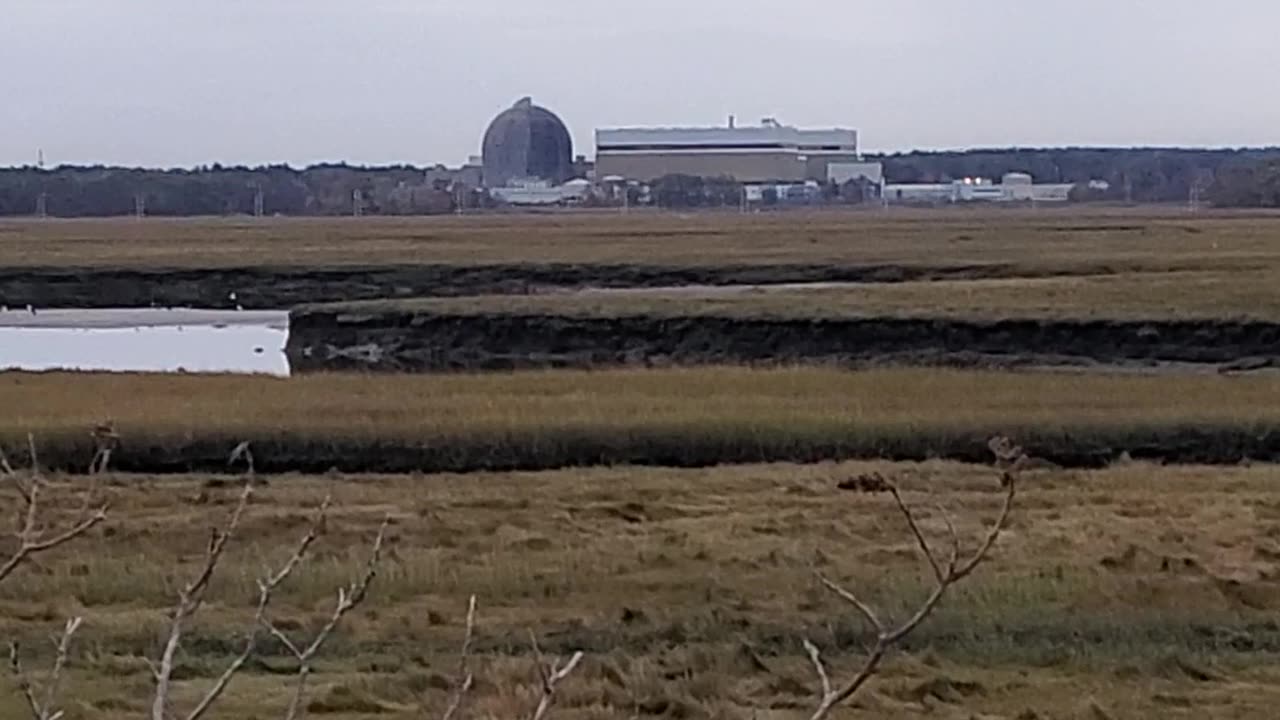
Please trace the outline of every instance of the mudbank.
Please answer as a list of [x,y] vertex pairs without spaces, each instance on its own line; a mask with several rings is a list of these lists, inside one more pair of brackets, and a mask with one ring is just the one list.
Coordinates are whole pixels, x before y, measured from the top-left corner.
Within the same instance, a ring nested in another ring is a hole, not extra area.
[[1073,274],[1067,271],[1028,270],[1009,265],[901,266],[897,265],[844,266],[792,264],[778,265],[675,266],[554,263],[542,264],[514,263],[487,265],[434,265],[311,267],[258,267],[198,269],[56,268],[0,269],[0,305],[77,308],[176,307],[283,309],[302,304],[388,298],[530,293],[543,288],[603,287],[609,288],[838,282],[898,282],[916,280],[972,279]]
[[1107,321],[1021,320],[978,321],[898,318],[760,319],[707,316],[687,317],[626,316],[589,317],[504,313],[436,313],[388,310],[364,313],[336,306],[295,309],[291,316],[287,353],[294,371],[353,369],[397,371],[436,371],[571,367],[826,363],[860,366],[880,364],[1009,365],[1113,365],[1146,366],[1187,363],[1243,370],[1280,365],[1280,324],[1260,322],[1175,321],[1130,322]]
[[[549,442],[546,436],[507,433],[463,435],[443,443],[400,438],[368,439],[274,433],[251,437],[257,469],[269,473],[319,473],[334,469],[346,472],[460,472],[533,470],[610,465],[646,465],[688,467],[775,462],[811,463],[831,460],[862,459],[921,461],[940,458],[976,463],[989,461],[988,439],[997,428],[977,428],[961,432],[923,428],[902,432],[884,430],[851,437],[847,432],[800,429],[795,433],[763,435],[748,430],[704,437],[659,429],[622,431],[599,426],[568,429]],[[1200,464],[1232,464],[1244,461],[1275,462],[1280,459],[1280,430],[1266,425],[1210,424],[1198,427],[1157,424],[1145,427],[1063,428],[1008,427],[1035,457],[1063,467],[1101,467],[1125,457],[1145,461]],[[142,473],[227,472],[227,448],[247,438],[195,433],[182,437],[131,437],[112,456],[113,470]],[[39,453],[43,467],[68,472],[83,472],[94,449],[88,436],[43,436]],[[21,457],[25,441],[11,440],[4,449],[12,457]]]

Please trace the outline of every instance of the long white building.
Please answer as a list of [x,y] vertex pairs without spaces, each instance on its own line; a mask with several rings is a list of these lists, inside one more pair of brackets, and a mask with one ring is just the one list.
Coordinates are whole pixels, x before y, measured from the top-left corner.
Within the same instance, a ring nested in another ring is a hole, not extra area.
[[857,131],[848,129],[799,129],[767,119],[758,126],[693,127],[677,128],[621,128],[596,130],[596,177],[602,178],[614,177],[643,182],[674,174],[708,177],[730,177],[743,183],[827,181],[829,165],[859,162]]

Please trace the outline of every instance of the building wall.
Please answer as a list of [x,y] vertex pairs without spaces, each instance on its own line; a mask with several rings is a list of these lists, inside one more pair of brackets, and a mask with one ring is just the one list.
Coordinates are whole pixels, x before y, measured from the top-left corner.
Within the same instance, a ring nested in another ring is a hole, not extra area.
[[756,182],[777,181],[800,182],[807,180],[825,181],[827,177],[827,166],[832,163],[857,161],[856,155],[832,154],[806,155],[784,150],[774,152],[656,152],[650,153],[601,151],[596,159],[596,177],[620,176],[632,180],[650,182],[664,176],[676,174],[706,177],[731,177],[740,182]]

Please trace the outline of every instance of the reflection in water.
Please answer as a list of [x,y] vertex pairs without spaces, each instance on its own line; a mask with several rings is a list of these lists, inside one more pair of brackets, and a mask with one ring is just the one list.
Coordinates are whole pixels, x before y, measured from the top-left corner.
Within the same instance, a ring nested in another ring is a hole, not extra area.
[[153,372],[214,372],[255,373],[288,376],[289,366],[284,351],[288,331],[280,325],[251,324],[247,325],[171,325],[98,328],[76,327],[0,327],[0,369],[48,370],[61,369]]

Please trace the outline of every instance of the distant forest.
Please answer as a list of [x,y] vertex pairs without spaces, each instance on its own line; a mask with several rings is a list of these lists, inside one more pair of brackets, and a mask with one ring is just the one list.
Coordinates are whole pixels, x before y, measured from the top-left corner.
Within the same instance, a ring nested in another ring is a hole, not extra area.
[[[370,215],[434,214],[452,212],[458,203],[480,203],[478,196],[454,193],[441,183],[427,184],[424,167],[400,166],[375,168],[328,164],[296,169],[284,165],[253,168],[212,166],[178,170],[161,170],[66,166],[44,170],[31,167],[0,169],[0,216],[31,216],[42,210],[53,217],[113,216],[134,214],[139,208],[151,216],[182,216],[254,214],[259,208],[266,215],[347,215],[359,210]],[[1280,207],[1280,148],[1235,150],[1066,148],[1062,149],[1011,149],[909,153],[867,157],[884,163],[889,183],[943,182],[968,176],[998,178],[1008,172],[1028,172],[1040,183],[1079,183],[1075,199],[1140,203],[1186,202],[1195,188],[1203,201],[1226,207]],[[1099,179],[1109,184],[1108,190],[1089,189],[1088,182]]]

